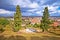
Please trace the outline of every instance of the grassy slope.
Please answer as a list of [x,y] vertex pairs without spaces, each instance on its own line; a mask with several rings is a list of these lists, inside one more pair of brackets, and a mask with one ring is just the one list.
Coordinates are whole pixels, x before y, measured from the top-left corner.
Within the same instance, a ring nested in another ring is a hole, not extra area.
[[44,40],[45,38],[45,40],[49,39],[48,40],[52,39],[51,40],[55,39],[55,38],[59,40],[60,36],[54,35],[50,33],[45,32],[47,33],[22,33],[12,32],[6,33],[8,32],[4,32],[1,34],[0,35],[4,35],[5,37],[14,36],[18,36],[16,35],[21,36],[22,36],[22,40],[23,38],[23,37],[27,39],[28,40],[41,40],[39,39]]
[[[39,39],[43,40],[45,39],[46,40],[51,40],[49,39],[54,40],[60,40],[60,36],[56,35],[53,34],[48,32],[38,33],[27,33],[19,32],[15,32],[8,30],[10,31],[6,30],[8,31],[4,31],[3,33],[0,33],[0,35],[4,35],[6,37],[15,36],[19,35],[18,36],[22,36],[22,38],[23,40],[23,37],[27,39],[28,40],[41,40]],[[58,32],[59,31],[55,31],[56,33],[60,33],[60,31]],[[22,30],[23,30],[23,29],[22,28]],[[20,38],[21,38],[21,37],[20,37]]]

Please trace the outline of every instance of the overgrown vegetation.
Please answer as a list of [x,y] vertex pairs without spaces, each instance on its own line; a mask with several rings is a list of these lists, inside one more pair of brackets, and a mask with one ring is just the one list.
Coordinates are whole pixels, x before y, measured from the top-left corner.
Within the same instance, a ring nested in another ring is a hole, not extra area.
[[40,24],[35,23],[33,26],[33,27],[38,28],[40,27]]
[[0,31],[3,32],[4,30],[4,26],[5,28],[7,24],[8,25],[10,22],[6,19],[4,18],[0,18]]

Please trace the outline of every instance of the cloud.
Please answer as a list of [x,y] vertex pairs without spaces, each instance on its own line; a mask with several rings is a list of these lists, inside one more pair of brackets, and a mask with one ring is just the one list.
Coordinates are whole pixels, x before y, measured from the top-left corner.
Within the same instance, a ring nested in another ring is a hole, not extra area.
[[60,10],[57,11],[60,13]]
[[48,6],[48,9],[52,11],[54,11],[59,7],[57,6]]
[[42,16],[43,15],[43,11],[36,11],[36,13],[37,15]]
[[[0,0],[0,6],[1,4],[0,8],[0,12],[1,11],[0,14],[13,14],[16,8],[16,5],[20,5],[22,14],[24,17],[24,15],[28,16],[29,15],[30,16],[35,16],[33,15],[38,16],[36,15],[41,16],[43,13],[43,11],[45,7],[48,7],[50,15],[53,15],[54,17],[54,13],[56,15],[60,14],[60,8],[59,10],[60,3],[59,5],[60,1],[60,0],[8,0],[10,1],[7,0],[3,1],[5,0]],[[2,8],[4,10],[1,10]],[[2,12],[3,11],[5,12]],[[27,15],[26,15],[26,14],[27,14]]]
[[32,14],[33,13],[24,12],[26,13],[22,13],[22,16],[31,16]]
[[13,0],[13,5],[16,5],[14,6],[19,5],[22,7],[34,8],[40,7],[39,6],[37,2],[33,2],[33,3],[29,0],[22,0],[18,1],[20,0],[15,0],[14,2]]
[[46,5],[51,5],[55,3],[60,3],[60,0],[48,0],[43,4]]
[[[50,8],[49,6],[49,11],[51,12],[49,12],[52,16],[52,12],[54,14],[55,12],[56,15],[60,14],[59,11],[60,10],[56,10],[60,7],[58,6],[53,7],[55,6],[51,6]],[[58,14],[56,14],[56,13],[57,13]]]
[[35,12],[38,14],[43,13],[40,11]]
[[26,10],[29,12],[34,12],[38,10],[36,7],[35,9]]
[[60,2],[54,2],[56,3],[52,4],[54,6],[60,6]]
[[32,3],[29,5],[27,6],[30,8],[38,8],[39,7],[38,3],[32,2],[34,3]]
[[12,0],[13,2],[12,6],[13,5],[16,5],[14,6],[19,5],[22,7],[24,7],[30,4],[31,4],[30,0],[19,0],[21,1],[17,0]]
[[0,14],[10,14],[15,12],[13,11],[9,11],[4,9],[0,9]]

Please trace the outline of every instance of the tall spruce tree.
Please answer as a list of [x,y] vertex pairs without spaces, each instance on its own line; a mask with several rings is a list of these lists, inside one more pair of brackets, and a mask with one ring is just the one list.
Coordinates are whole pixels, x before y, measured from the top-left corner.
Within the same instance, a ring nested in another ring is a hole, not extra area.
[[20,7],[18,4],[16,8],[16,13],[14,15],[14,27],[15,31],[18,31],[21,27],[22,20],[21,16],[22,18]]
[[49,16],[48,7],[45,7],[43,14],[42,21],[41,22],[41,26],[40,26],[43,30],[44,31],[49,31],[47,30],[49,27]]

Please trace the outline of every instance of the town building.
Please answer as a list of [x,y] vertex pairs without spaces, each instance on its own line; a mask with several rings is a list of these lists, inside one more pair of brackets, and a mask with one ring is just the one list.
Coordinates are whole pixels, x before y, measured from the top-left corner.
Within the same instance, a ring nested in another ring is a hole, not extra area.
[[[28,21],[32,24],[38,23],[37,24],[41,23],[42,17],[43,16],[22,16],[22,20],[24,21]],[[55,16],[52,16],[48,18],[55,21],[54,24],[55,22],[57,26],[57,24],[60,25],[60,17]],[[8,20],[14,20],[14,18],[12,17],[7,17]]]

